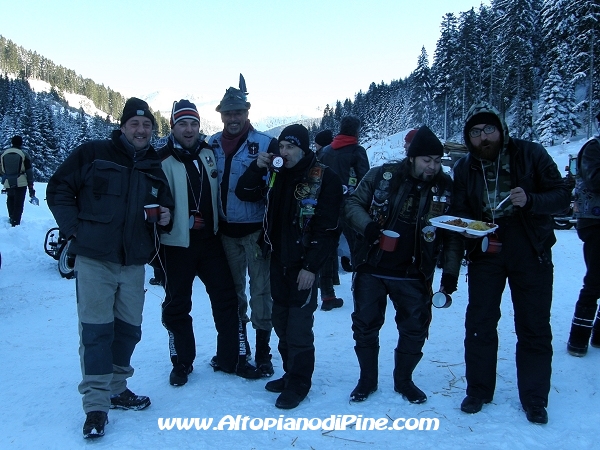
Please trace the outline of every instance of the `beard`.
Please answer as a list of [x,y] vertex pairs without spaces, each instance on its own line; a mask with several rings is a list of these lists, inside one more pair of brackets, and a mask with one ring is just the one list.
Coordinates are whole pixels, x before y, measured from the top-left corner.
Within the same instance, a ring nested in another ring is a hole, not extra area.
[[493,141],[483,140],[478,146],[472,145],[471,153],[477,158],[481,160],[493,161],[497,159],[501,149],[500,141]]

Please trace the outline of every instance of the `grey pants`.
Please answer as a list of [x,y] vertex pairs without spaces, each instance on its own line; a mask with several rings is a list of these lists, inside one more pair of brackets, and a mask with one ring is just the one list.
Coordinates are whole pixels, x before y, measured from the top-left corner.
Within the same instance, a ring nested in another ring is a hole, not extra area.
[[127,387],[126,379],[132,376],[134,371],[130,364],[130,359],[136,345],[141,340],[141,326],[144,301],[144,265],[126,266],[77,255],[75,264],[80,343],[79,350],[82,374],[82,380],[79,386],[79,391],[83,396],[83,408],[86,413],[93,411],[108,411],[110,406],[110,396],[124,391]]
[[[236,291],[238,298],[239,312],[241,319],[245,322],[251,321],[254,329],[272,330],[271,316],[273,301],[271,296],[269,272],[270,268],[270,259],[262,257],[262,252],[256,241],[262,231],[259,230],[251,234],[240,238],[233,238],[221,234],[222,242],[233,277]],[[249,275],[251,316],[249,320],[247,314],[248,304],[246,293],[246,271]]]

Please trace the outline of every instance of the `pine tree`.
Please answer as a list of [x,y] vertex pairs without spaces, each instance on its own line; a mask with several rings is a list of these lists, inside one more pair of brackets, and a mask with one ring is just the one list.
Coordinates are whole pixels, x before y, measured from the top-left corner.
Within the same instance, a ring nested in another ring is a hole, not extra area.
[[418,59],[417,67],[413,73],[409,76],[409,105],[411,113],[410,121],[418,126],[430,123],[432,112],[432,90],[430,76],[430,71],[427,53],[424,46]]
[[543,86],[541,98],[538,106],[539,114],[536,124],[540,140],[543,145],[554,145],[571,134],[571,121],[570,112],[565,106],[567,103],[567,96],[564,82],[557,65],[554,64]]

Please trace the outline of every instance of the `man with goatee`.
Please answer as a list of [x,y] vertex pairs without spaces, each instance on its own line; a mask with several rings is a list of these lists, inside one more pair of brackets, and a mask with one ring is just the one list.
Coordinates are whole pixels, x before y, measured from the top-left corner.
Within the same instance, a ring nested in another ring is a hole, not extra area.
[[461,405],[461,411],[472,414],[479,412],[484,404],[493,401],[495,387],[498,344],[497,325],[500,318],[500,303],[507,279],[511,290],[517,341],[516,351],[517,384],[521,403],[529,422],[544,424],[548,421],[547,408],[550,385],[552,353],[550,314],[552,297],[553,271],[551,248],[556,241],[553,230],[551,214],[559,212],[568,206],[570,194],[555,163],[544,148],[539,144],[510,137],[504,120],[493,106],[485,102],[474,105],[468,112],[464,129],[464,137],[469,153],[458,161],[454,168],[454,202],[450,212],[455,216],[495,223],[498,227],[497,232],[487,237],[467,240],[468,283],[469,299],[466,313],[465,360],[466,365],[467,395]]
[[[216,109],[220,114],[225,129],[210,138],[209,143],[216,155],[218,180],[220,186],[219,209],[219,231],[233,277],[238,298],[239,308],[245,335],[247,322],[251,321],[256,333],[255,362],[257,367],[266,378],[274,374],[270,353],[271,319],[272,301],[269,282],[269,258],[264,258],[256,242],[262,230],[262,220],[265,210],[265,199],[261,198],[254,202],[241,201],[235,195],[235,189],[239,178],[257,158],[260,152],[278,153],[278,145],[275,139],[254,129],[249,119],[250,102],[248,102],[245,82],[240,73],[239,89],[229,87]],[[248,274],[249,280],[250,302],[251,316],[247,316],[248,302],[246,294],[246,278]],[[250,347],[246,339],[246,351],[250,357]]]
[[[413,373],[423,355],[422,350],[431,323],[432,285],[437,259],[443,242],[445,259],[441,284],[443,292],[450,294],[456,290],[462,254],[462,241],[459,235],[445,230],[435,230],[429,219],[446,214],[452,201],[452,179],[441,170],[442,144],[428,126],[422,126],[417,132],[405,158],[401,161],[387,163],[369,170],[353,193],[345,201],[345,220],[357,234],[353,257],[355,272],[352,288],[354,300],[354,310],[352,314],[352,327],[360,373],[358,384],[350,395],[350,402],[362,402],[378,389],[379,333],[385,321],[388,296],[396,312],[395,319],[399,337],[394,352],[393,386],[395,391],[411,403],[419,404],[427,401],[427,395],[413,383]],[[397,233],[396,245],[389,247],[382,243],[382,231]]]
[[249,379],[261,378],[258,370],[247,362],[245,352],[239,352],[244,343],[243,335],[239,342],[241,324],[238,313],[238,303],[233,281],[222,243],[217,234],[218,226],[217,200],[218,196],[217,172],[214,154],[199,132],[199,114],[194,103],[183,99],[173,104],[170,121],[171,131],[165,146],[157,151],[163,157],[162,166],[175,201],[175,208],[172,231],[161,236],[160,264],[165,274],[165,299],[162,306],[162,323],[168,330],[170,355],[173,368],[168,379],[172,386],[182,386],[186,384],[196,356],[196,346],[191,315],[192,303],[192,288],[196,277],[200,278],[210,299],[214,322],[217,333],[217,351],[211,363],[215,368]]

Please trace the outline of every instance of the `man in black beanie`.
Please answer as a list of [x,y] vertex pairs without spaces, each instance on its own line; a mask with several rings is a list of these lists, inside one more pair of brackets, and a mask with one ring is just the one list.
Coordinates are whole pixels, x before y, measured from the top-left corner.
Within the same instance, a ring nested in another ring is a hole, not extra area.
[[331,130],[323,130],[315,135],[314,141],[315,147],[315,153],[319,159],[321,155],[321,150],[328,145],[333,141],[333,134]]
[[498,342],[497,324],[500,318],[501,300],[507,281],[511,292],[517,341],[516,350],[516,362],[519,398],[528,420],[533,423],[544,424],[549,420],[546,411],[551,378],[552,340],[550,313],[552,299],[553,269],[551,248],[556,241],[551,214],[560,212],[569,206],[570,193],[554,161],[540,144],[510,137],[506,124],[497,110],[485,101],[472,106],[467,114],[464,130],[464,140],[469,152],[453,166],[455,190],[451,214],[460,217],[498,224],[494,239],[502,246],[494,245],[495,252],[487,251],[488,245],[480,239],[467,239],[467,250],[469,297],[465,321],[465,355],[467,387],[461,410],[466,413],[478,413],[483,405],[493,400],[496,382]]
[[[352,315],[352,326],[356,353],[360,368],[360,377],[357,385],[350,395],[350,400],[354,402],[365,401],[378,387],[379,330],[383,326],[388,295],[396,311],[396,323],[399,333],[398,343],[395,350],[394,389],[411,403],[424,403],[428,397],[412,382],[412,374],[422,357],[422,348],[426,339],[431,319],[431,301],[432,283],[438,254],[443,240],[445,261],[440,290],[448,294],[456,291],[462,253],[461,238],[458,234],[434,228],[429,221],[433,217],[444,215],[450,207],[452,196],[452,179],[441,171],[442,144],[428,127],[423,126],[416,133],[405,158],[399,162],[390,163],[370,169],[352,195],[346,200],[345,219],[358,235],[353,260],[356,273],[353,280],[354,311]],[[397,234],[395,246],[379,245],[383,230]]]
[[[86,415],[83,431],[84,438],[95,438],[103,436],[109,408],[140,410],[150,405],[149,397],[136,395],[127,388],[127,379],[133,375],[131,356],[140,339],[144,296],[145,265],[158,250],[158,233],[171,229],[171,214],[174,204],[160,159],[150,144],[154,120],[146,101],[131,97],[125,105],[121,119],[121,128],[113,131],[110,139],[87,142],[74,149],[49,180],[47,191],[47,201],[62,234],[71,240],[70,252],[76,255],[75,268],[77,280],[76,291],[80,341],[80,358],[83,379],[79,385],[79,391],[83,396],[83,408]],[[145,212],[145,205],[151,206],[150,211],[159,211],[156,218]]]
[[310,149],[308,130],[303,125],[292,125],[285,128],[279,137],[279,151],[284,163],[279,165],[268,152],[259,153],[257,158],[240,178],[235,193],[243,201],[256,201],[266,194],[268,207],[264,220],[265,227],[261,233],[259,240],[264,255],[270,255],[270,281],[273,300],[272,323],[279,340],[278,349],[281,355],[284,373],[282,377],[266,384],[267,391],[279,393],[275,406],[284,409],[294,409],[306,396],[310,390],[315,361],[313,326],[313,314],[317,306],[316,291],[312,290],[316,275],[337,242],[339,235],[338,220],[340,204],[342,200],[342,187],[339,177],[330,169],[318,162],[315,155]]
[[6,190],[7,196],[7,207],[10,225],[14,227],[20,225],[22,215],[24,207],[24,202],[27,189],[29,190],[29,194],[32,199],[35,195],[33,169],[30,157],[22,148],[23,140],[21,136],[15,135],[11,140],[11,147],[3,151],[0,155],[0,177],[2,180],[2,187]]

